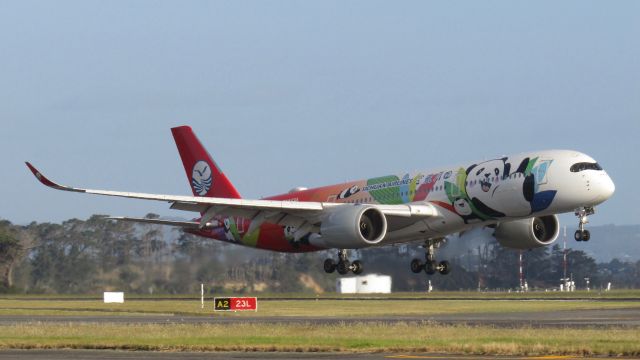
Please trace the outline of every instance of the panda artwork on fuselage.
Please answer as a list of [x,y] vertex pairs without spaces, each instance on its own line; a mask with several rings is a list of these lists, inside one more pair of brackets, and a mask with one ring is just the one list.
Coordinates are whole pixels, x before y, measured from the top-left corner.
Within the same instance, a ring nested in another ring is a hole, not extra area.
[[465,198],[459,197],[454,200],[453,205],[455,212],[463,219],[465,223],[469,223],[469,221],[475,219],[479,218],[473,214],[473,210],[469,203],[469,201]]
[[511,172],[512,167],[507,157],[472,165],[466,171],[466,192],[476,214],[482,219],[490,218],[515,217],[527,216],[533,212],[532,203],[535,193],[535,177],[528,168],[533,162],[527,157],[522,160],[515,171]]
[[360,192],[360,187],[359,189],[358,185],[353,185],[352,187],[345,189],[338,194],[337,199],[341,200],[344,199],[348,198],[354,195],[359,192]]
[[223,221],[224,231],[225,237],[227,241],[232,242],[236,242],[237,240],[235,236],[233,231],[232,226],[235,227],[235,225],[230,218],[225,218]]
[[510,165],[507,161],[507,158],[501,158],[487,161],[482,163],[471,165],[466,171],[466,192],[472,205],[479,214],[489,218],[497,218],[504,217],[505,213],[499,210],[503,204],[495,198],[496,193],[500,187],[499,180],[506,175],[507,177],[510,172]]

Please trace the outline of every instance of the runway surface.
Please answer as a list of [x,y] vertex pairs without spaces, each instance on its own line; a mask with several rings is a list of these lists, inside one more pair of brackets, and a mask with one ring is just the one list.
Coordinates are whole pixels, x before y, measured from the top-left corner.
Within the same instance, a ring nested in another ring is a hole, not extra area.
[[462,355],[442,354],[404,354],[382,353],[290,353],[268,352],[226,352],[208,353],[186,352],[138,352],[103,350],[0,350],[0,358],[10,360],[21,360],[25,358],[40,360],[74,360],[78,359],[111,360],[138,359],[136,360],[158,359],[200,360],[205,359],[223,360],[238,359],[279,359],[328,360],[339,359],[376,360],[403,359],[448,359],[459,360],[480,359],[484,360],[495,359],[512,359],[516,360],[531,359],[549,360],[554,359],[584,359],[589,357],[559,356],[520,357],[508,356]]
[[[163,324],[228,324],[253,323],[331,325],[341,323],[381,323],[456,324],[464,324],[480,326],[492,326],[508,328],[528,327],[539,328],[574,328],[593,327],[605,329],[619,327],[640,328],[640,310],[636,308],[612,308],[610,309],[594,309],[518,312],[485,312],[406,316],[326,317],[278,316],[255,316],[250,314],[214,313],[208,316],[188,316],[163,314],[129,315],[42,315],[0,315],[0,326],[15,324],[42,323]],[[109,360],[138,359],[168,359],[189,360],[212,359],[216,360],[231,359],[352,359],[360,360],[405,359],[583,359],[586,357],[566,356],[543,356],[537,357],[466,355],[422,353],[357,353],[341,352],[333,353],[323,352],[309,353],[293,352],[289,353],[275,352],[165,352],[143,351],[46,349],[40,350],[12,350],[0,350],[0,359],[41,359],[64,360],[87,359]]]
[[329,325],[339,323],[362,322],[378,322],[387,323],[410,322],[428,322],[446,324],[488,325],[503,327],[518,327],[522,326],[543,327],[610,327],[614,326],[635,327],[640,327],[640,313],[638,309],[622,308],[618,309],[598,309],[528,312],[480,313],[467,313],[445,314],[422,316],[383,316],[348,318],[330,317],[299,317],[295,316],[261,317],[233,316],[234,314],[202,316],[156,315],[133,316],[113,315],[86,316],[22,315],[0,315],[0,325],[34,322],[45,322],[112,323],[129,324],[133,323],[166,324],[201,324],[205,323],[216,324],[245,323],[307,323],[321,325]]

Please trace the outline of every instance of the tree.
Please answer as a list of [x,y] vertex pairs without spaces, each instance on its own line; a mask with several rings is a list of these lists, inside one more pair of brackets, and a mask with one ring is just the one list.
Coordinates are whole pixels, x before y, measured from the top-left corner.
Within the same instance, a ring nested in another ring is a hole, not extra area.
[[594,259],[590,257],[583,251],[570,249],[568,252],[567,259],[569,271],[578,287],[586,285],[585,278],[589,278],[592,286],[598,286],[602,284],[598,275],[598,268]]
[[13,269],[16,263],[22,255],[24,248],[20,241],[17,232],[13,227],[9,221],[2,221],[0,224],[0,269],[2,269],[1,276],[1,284],[3,289],[7,290],[13,287],[12,275]]
[[524,272],[525,279],[531,288],[545,288],[558,282],[553,278],[555,270],[557,266],[553,263],[548,246],[538,248],[523,252]]
[[495,243],[490,251],[490,257],[487,262],[485,273],[488,288],[515,288],[519,286],[518,271],[519,254],[517,250],[510,249],[496,244]]

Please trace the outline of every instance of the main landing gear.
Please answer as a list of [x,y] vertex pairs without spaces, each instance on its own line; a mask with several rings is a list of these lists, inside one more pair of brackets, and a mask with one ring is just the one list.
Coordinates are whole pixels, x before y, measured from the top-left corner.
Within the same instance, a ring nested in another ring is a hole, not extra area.
[[588,223],[588,215],[591,215],[595,213],[594,207],[584,207],[576,210],[575,213],[579,220],[578,230],[575,231],[574,237],[576,241],[590,241],[590,234],[589,230],[584,229],[584,225]]
[[442,261],[437,263],[435,259],[435,250],[443,239],[430,239],[425,241],[424,247],[425,249],[425,258],[426,260],[424,264],[418,258],[411,260],[411,270],[415,273],[420,273],[423,269],[427,275],[433,275],[436,271],[443,275],[449,274],[451,270],[450,265],[448,261]]
[[329,258],[324,261],[324,271],[327,273],[333,273],[336,269],[340,275],[345,275],[350,271],[357,275],[362,273],[363,269],[362,261],[356,260],[350,263],[347,257],[347,249],[340,249],[338,252],[338,257],[339,259],[337,264],[333,259]]

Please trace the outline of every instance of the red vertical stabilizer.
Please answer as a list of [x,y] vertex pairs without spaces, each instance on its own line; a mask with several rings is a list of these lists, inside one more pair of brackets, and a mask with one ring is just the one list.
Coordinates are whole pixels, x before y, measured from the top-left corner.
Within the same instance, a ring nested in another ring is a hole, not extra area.
[[211,156],[202,145],[189,126],[179,126],[171,129],[176,144],[179,152],[194,195],[198,196],[228,198],[241,198],[239,193],[217,165]]

